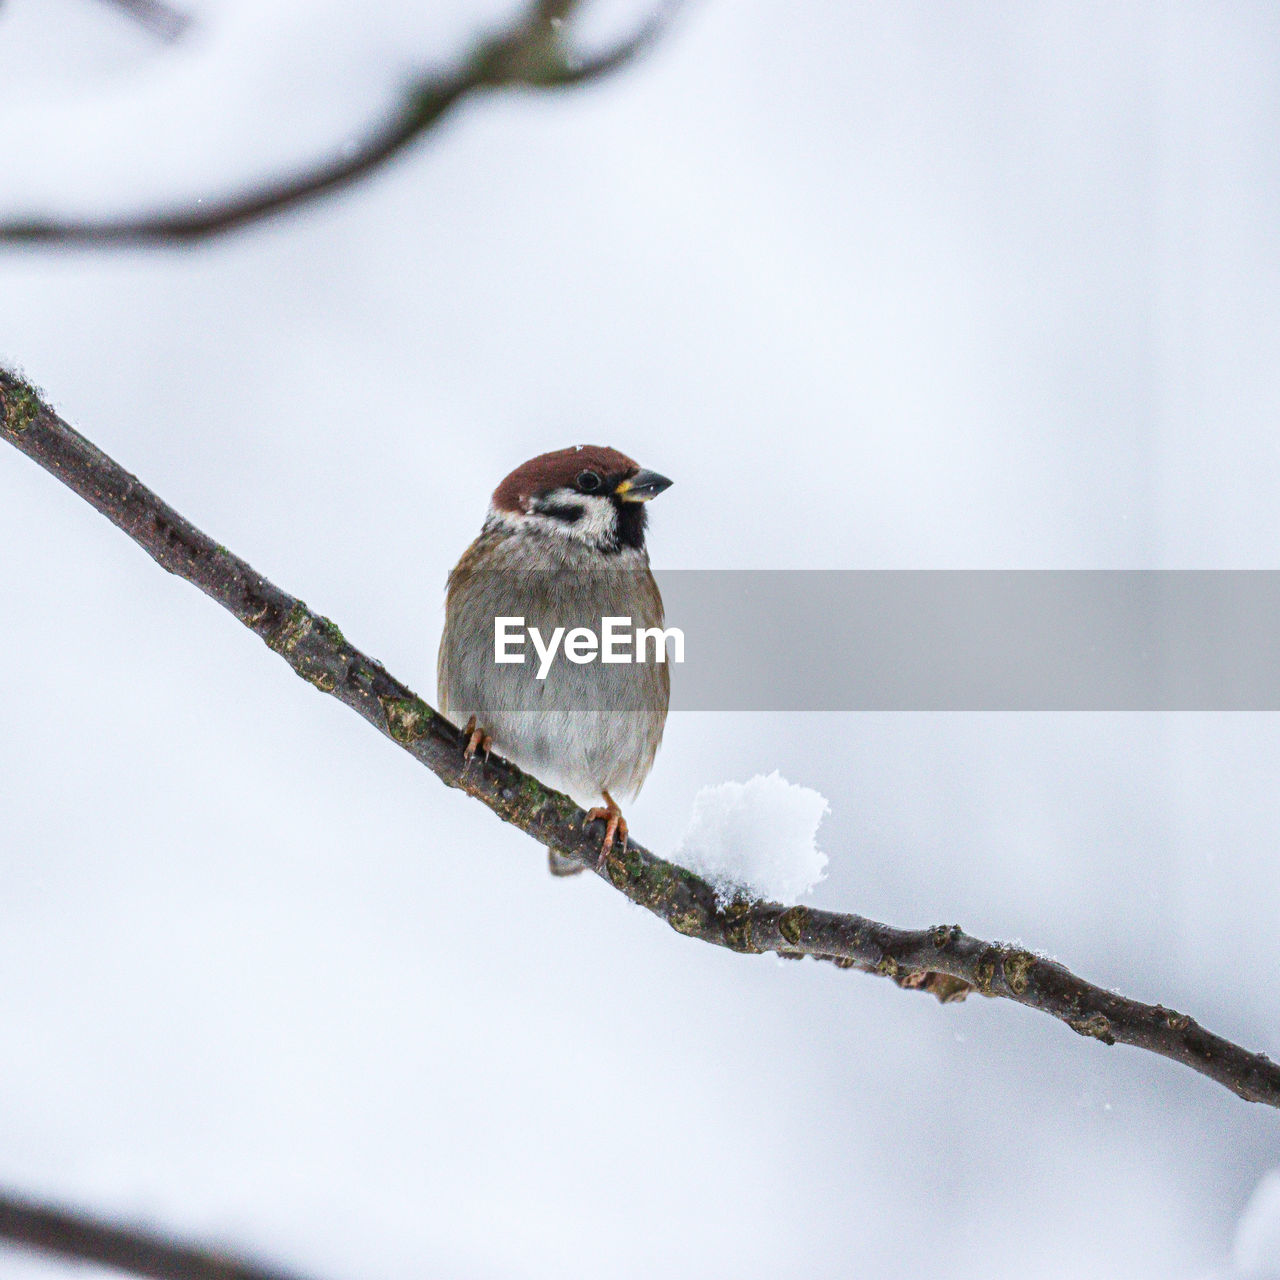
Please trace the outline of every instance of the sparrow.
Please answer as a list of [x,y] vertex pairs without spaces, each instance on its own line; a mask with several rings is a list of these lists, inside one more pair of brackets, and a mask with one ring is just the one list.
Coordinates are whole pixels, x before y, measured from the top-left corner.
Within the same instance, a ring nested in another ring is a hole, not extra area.
[[[662,737],[669,706],[669,672],[665,661],[567,660],[570,645],[548,666],[532,651],[498,661],[494,619],[521,620],[531,637],[584,626],[599,636],[604,618],[629,619],[628,627],[663,628],[664,609],[645,546],[646,503],[673,483],[610,447],[581,445],[536,456],[507,475],[494,492],[482,529],[449,575],[437,670],[440,710],[467,732],[466,758],[495,751],[588,808],[586,822],[605,821],[598,866],[602,868],[617,838],[626,846],[627,826],[617,799],[633,800],[650,771]],[[582,868],[550,851],[551,871],[567,875]]]

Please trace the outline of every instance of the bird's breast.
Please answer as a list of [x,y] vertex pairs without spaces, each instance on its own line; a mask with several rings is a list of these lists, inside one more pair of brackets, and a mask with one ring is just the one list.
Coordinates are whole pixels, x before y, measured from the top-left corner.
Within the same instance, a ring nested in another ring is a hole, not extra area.
[[[625,795],[635,793],[649,771],[663,731],[670,698],[667,664],[654,660],[655,646],[649,646],[647,662],[570,661],[563,649],[565,636],[580,627],[600,636],[605,618],[631,619],[614,629],[660,628],[664,621],[661,597],[645,563],[617,567],[582,566],[538,567],[497,558],[497,564],[466,565],[466,557],[451,579],[439,663],[440,699],[451,719],[462,724],[471,716],[493,736],[495,749],[552,784],[593,800],[603,788]],[[524,661],[496,662],[495,619],[507,619],[507,633],[524,635],[523,644],[507,644],[508,654],[520,653]],[[557,652],[548,664],[544,651],[558,637]],[[535,630],[544,654],[533,642]]]

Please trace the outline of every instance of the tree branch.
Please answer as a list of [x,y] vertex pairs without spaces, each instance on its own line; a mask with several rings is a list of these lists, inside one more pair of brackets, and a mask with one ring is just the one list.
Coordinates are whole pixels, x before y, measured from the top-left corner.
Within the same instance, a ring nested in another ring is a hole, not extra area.
[[[0,434],[70,487],[132,538],[165,569],[191,582],[239,619],[310,684],[347,705],[450,785],[461,789],[562,857],[594,870],[600,836],[584,825],[585,814],[569,799],[497,756],[484,763],[463,763],[464,734],[378,664],[349,643],[336,625],[278,587],[200,531],[58,417],[34,389],[13,374],[0,372]],[[1280,1065],[1209,1032],[1184,1013],[1126,998],[1081,979],[1059,964],[1017,947],[982,941],[951,925],[907,931],[855,915],[766,902],[720,902],[711,884],[632,843],[623,851],[615,850],[598,874],[630,899],[690,937],[741,952],[804,956],[888,977],[903,987],[929,991],[944,1001],[973,990],[1047,1013],[1083,1036],[1145,1049],[1197,1070],[1247,1100],[1280,1106]]]
[[180,1244],[150,1231],[111,1224],[77,1211],[55,1208],[0,1193],[0,1240],[71,1260],[104,1266],[157,1280],[297,1280],[296,1274],[267,1268],[226,1254]]
[[549,89],[572,86],[603,77],[633,60],[655,41],[673,14],[676,0],[666,0],[640,30],[611,49],[584,59],[568,43],[565,26],[578,0],[538,1],[514,28],[483,43],[451,70],[422,78],[407,89],[396,107],[361,141],[308,168],[227,197],[202,200],[198,207],[132,218],[95,220],[25,219],[0,222],[0,242],[92,247],[173,245],[186,244],[221,235],[343,189],[380,168],[435,125],[460,99],[480,89],[520,86]]

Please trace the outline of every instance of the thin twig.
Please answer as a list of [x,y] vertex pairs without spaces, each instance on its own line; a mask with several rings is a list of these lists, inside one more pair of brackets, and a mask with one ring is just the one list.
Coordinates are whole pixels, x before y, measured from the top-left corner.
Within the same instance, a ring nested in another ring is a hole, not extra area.
[[154,34],[166,42],[174,42],[181,38],[193,24],[190,15],[160,0],[104,0],[147,28]]
[[178,245],[205,240],[296,208],[326,194],[335,193],[379,169],[435,125],[460,99],[477,90],[515,86],[551,89],[574,86],[603,77],[634,60],[656,40],[674,12],[675,0],[666,0],[637,32],[604,52],[584,58],[573,51],[565,27],[577,0],[539,1],[514,28],[487,41],[451,70],[423,77],[403,93],[397,106],[364,137],[311,167],[227,197],[203,199],[199,205],[151,215],[101,220],[37,218],[0,221],[0,242],[88,247]]
[[185,1245],[149,1230],[110,1223],[76,1210],[59,1208],[0,1193],[0,1240],[63,1258],[104,1266],[155,1280],[298,1280],[297,1274],[269,1268],[229,1254]]
[[[562,857],[594,869],[601,836],[585,825],[585,814],[572,801],[500,758],[463,763],[464,734],[384,669],[348,642],[337,626],[276,586],[192,525],[57,416],[34,389],[13,374],[0,373],[1,434],[81,496],[137,542],[164,568],[196,585],[239,619],[310,684],[343,702],[417,758],[449,786],[458,787]],[[741,952],[805,956],[889,977],[903,987],[930,991],[944,1001],[972,991],[1012,1000],[1055,1017],[1079,1034],[1102,1042],[1130,1044],[1187,1065],[1248,1100],[1280,1107],[1280,1065],[1205,1030],[1186,1014],[1125,998],[1075,976],[1063,966],[1019,947],[985,942],[952,925],[906,931],[855,915],[765,902],[721,903],[710,883],[631,842],[624,852],[616,849],[598,873],[631,900],[656,914],[682,934]]]

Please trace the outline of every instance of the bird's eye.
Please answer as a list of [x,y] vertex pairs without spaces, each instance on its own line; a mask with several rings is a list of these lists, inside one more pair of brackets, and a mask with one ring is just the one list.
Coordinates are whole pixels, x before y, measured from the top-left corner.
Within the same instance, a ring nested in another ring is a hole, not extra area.
[[577,478],[576,483],[578,489],[584,493],[592,493],[599,489],[602,483],[601,477],[593,471],[583,471]]

